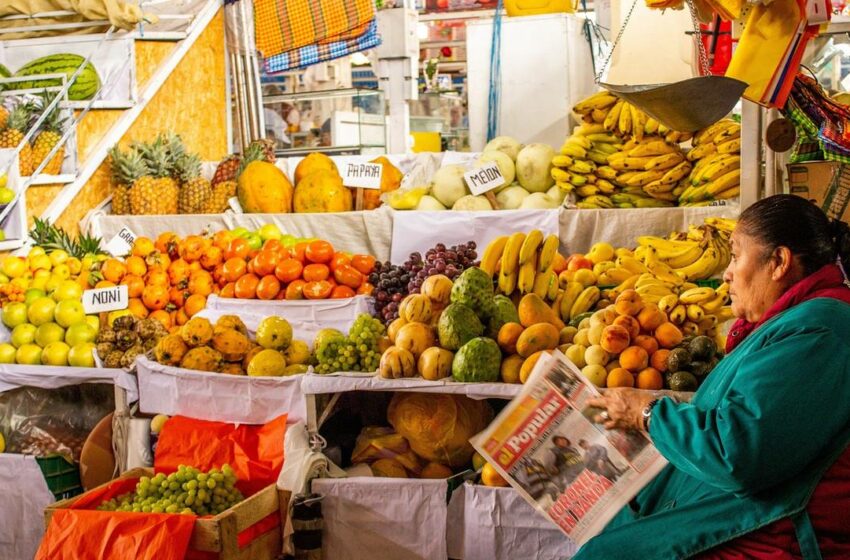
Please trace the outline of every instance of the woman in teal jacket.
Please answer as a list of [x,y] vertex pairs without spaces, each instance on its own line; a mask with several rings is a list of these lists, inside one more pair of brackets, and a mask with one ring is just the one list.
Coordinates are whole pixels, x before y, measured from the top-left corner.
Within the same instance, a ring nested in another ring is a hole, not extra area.
[[634,389],[612,389],[591,403],[602,408],[607,428],[645,429],[669,465],[620,512],[602,533],[581,548],[575,559],[789,559],[850,558],[850,296],[842,263],[850,263],[850,233],[846,224],[828,219],[818,207],[797,196],[779,195],[759,201],[743,212],[732,236],[732,261],[725,273],[737,320],[727,339],[727,354],[688,403],[678,403],[669,398],[656,399]]

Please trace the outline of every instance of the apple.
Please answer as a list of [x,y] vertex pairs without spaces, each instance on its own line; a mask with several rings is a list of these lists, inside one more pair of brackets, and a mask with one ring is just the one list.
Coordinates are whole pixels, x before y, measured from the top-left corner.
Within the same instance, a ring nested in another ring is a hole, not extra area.
[[73,347],[85,343],[93,342],[97,334],[94,328],[93,328],[84,321],[71,325],[67,330],[65,336],[65,342]]
[[16,356],[16,360],[18,364],[29,365],[37,365],[41,364],[42,349],[38,346],[34,344],[24,344],[17,349]]
[[65,334],[65,329],[55,323],[51,322],[40,325],[37,329],[35,336],[35,341],[40,347],[45,348],[52,343],[63,341]]
[[35,300],[29,305],[27,315],[29,322],[37,327],[43,324],[53,321],[54,317],[54,310],[56,306],[56,302],[52,298],[46,297],[40,297]]
[[27,318],[27,307],[25,303],[21,302],[12,302],[3,306],[2,311],[2,321],[4,325],[11,329],[26,322]]
[[96,337],[100,330],[100,320],[98,316],[94,315],[86,315],[85,322],[93,328],[95,329]]
[[298,238],[290,234],[284,234],[280,240],[283,246],[287,248],[291,248],[292,247],[299,242]]
[[67,366],[71,347],[61,341],[55,341],[42,348],[41,361],[43,365],[56,366]]
[[95,367],[95,362],[94,355],[95,345],[89,341],[72,345],[68,354],[68,365],[75,367]]
[[83,288],[77,282],[66,279],[60,279],[59,283],[53,292],[53,298],[58,302],[69,300],[79,300],[82,298]]
[[262,247],[263,241],[259,235],[255,233],[250,233],[245,237],[251,250],[260,250]]
[[37,326],[27,323],[23,323],[14,328],[11,333],[11,342],[17,349],[24,345],[33,343],[35,339],[35,335],[37,331]]
[[58,277],[64,280],[68,280],[71,276],[71,272],[70,268],[67,264],[61,263],[54,266],[53,270],[53,274]]
[[236,237],[244,238],[251,233],[247,228],[241,226],[234,228],[231,232],[235,238]]
[[69,260],[69,255],[66,251],[62,250],[55,250],[49,254],[49,257],[54,266],[65,263]]
[[60,300],[56,305],[54,313],[55,321],[61,326],[66,328],[79,323],[84,323],[86,320],[84,309],[81,301],[73,299]]
[[281,231],[277,225],[273,224],[266,224],[257,230],[256,234],[257,233],[263,241],[266,241],[272,239],[280,240],[283,235]]
[[11,203],[15,196],[15,192],[11,189],[5,186],[0,189],[0,204],[4,204],[3,205]]
[[2,343],[0,346],[0,363],[15,363],[17,349],[12,344],[8,343]]
[[34,271],[40,269],[51,270],[53,265],[48,256],[46,255],[39,255],[35,257],[29,257],[29,268]]
[[46,293],[44,290],[36,288],[29,288],[25,293],[25,298],[24,303],[29,306],[38,299],[46,297]]
[[26,260],[20,257],[8,256],[2,260],[2,272],[10,278],[17,278],[23,275],[27,269],[27,264]]

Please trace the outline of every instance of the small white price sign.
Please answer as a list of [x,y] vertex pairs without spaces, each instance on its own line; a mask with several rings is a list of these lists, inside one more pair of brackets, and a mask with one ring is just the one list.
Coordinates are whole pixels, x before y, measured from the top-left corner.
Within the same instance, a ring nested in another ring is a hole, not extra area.
[[504,185],[506,182],[496,162],[490,162],[463,175],[470,190],[473,195],[480,195]]
[[123,256],[130,254],[133,245],[137,236],[128,227],[123,227],[107,244],[105,248],[108,253],[116,257]]
[[92,314],[127,309],[129,304],[128,285],[120,285],[114,287],[86,290],[83,293],[83,306],[86,314]]
[[347,162],[343,165],[342,176],[344,186],[356,188],[375,189],[381,189],[382,166],[380,164],[368,163],[363,163]]

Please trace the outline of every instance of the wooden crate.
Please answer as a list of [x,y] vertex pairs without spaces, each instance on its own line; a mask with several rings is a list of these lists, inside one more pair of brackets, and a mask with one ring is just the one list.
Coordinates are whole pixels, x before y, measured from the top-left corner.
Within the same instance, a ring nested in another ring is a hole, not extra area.
[[[270,485],[218,515],[212,517],[198,518],[195,523],[189,546],[192,550],[219,553],[219,560],[273,560],[281,557],[282,543],[282,531],[288,511],[290,492],[277,489],[275,485]],[[279,512],[281,524],[277,527],[252,540],[249,544],[240,550],[237,538],[240,533],[275,512]],[[54,512],[59,509],[66,509],[86,494],[53,503],[45,509],[45,527],[48,526]],[[128,471],[119,478],[139,478],[143,476],[153,476],[153,469],[136,468]]]

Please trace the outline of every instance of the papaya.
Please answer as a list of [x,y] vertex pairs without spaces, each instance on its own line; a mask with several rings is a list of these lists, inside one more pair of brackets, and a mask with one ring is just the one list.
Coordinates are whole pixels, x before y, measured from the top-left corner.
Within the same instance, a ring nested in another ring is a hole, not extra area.
[[558,331],[566,325],[563,322],[549,306],[545,303],[543,299],[535,294],[531,293],[522,297],[518,306],[518,312],[521,324],[526,328],[539,323],[548,323],[557,327]]
[[380,189],[370,189],[364,190],[363,201],[363,210],[370,210],[378,208],[382,203],[380,198],[381,194],[396,190],[400,187],[403,173],[396,167],[384,156],[381,156],[369,162],[380,164],[382,167],[381,184]]
[[342,212],[352,210],[352,193],[344,187],[340,176],[334,171],[320,169],[306,176],[296,185],[293,197],[293,205],[295,212],[305,213],[328,212]]
[[293,187],[289,180],[283,172],[273,164],[263,161],[253,161],[247,165],[239,176],[237,183],[237,195],[243,211],[247,213],[288,213],[292,211]]
[[294,171],[294,180],[296,185],[303,180],[307,176],[316,171],[321,170],[330,171],[339,176],[338,168],[331,158],[324,154],[315,152],[309,154],[299,162]]
[[525,329],[519,337],[516,345],[517,353],[521,356],[526,358],[539,351],[555,349],[559,342],[559,337],[560,331],[553,325],[549,323],[538,323]]

